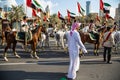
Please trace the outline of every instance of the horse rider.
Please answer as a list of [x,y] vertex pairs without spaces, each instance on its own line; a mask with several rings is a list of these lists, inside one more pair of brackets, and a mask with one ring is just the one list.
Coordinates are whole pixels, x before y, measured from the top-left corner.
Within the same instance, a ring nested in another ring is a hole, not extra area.
[[93,21],[94,20],[90,20],[89,28],[88,32],[93,33],[97,32],[95,30],[95,25]]
[[27,40],[29,28],[27,21],[27,18],[29,17],[25,16],[24,16],[22,21],[21,22],[21,31],[24,32],[25,32],[25,45],[27,45]]
[[98,43],[99,39],[99,35],[97,31],[96,32],[96,27],[93,20],[90,20],[89,28],[88,32],[94,35],[96,40],[96,43]]
[[32,29],[30,30],[33,30],[37,28],[38,26],[38,19],[34,19],[32,24],[30,28]]
[[88,23],[82,28],[82,32],[88,32],[89,30],[89,24]]

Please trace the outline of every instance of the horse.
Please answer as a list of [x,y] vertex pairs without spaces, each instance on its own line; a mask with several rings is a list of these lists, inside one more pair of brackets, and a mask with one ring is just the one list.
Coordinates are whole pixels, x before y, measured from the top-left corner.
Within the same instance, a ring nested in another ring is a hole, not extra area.
[[112,33],[114,38],[115,46],[114,45],[115,51],[117,54],[118,52],[117,53],[119,46],[120,48],[120,31],[113,31],[113,33]]
[[[3,56],[4,54],[4,60],[7,61],[8,61],[7,56],[7,52],[8,48],[12,47],[11,46],[12,43],[13,45],[12,49],[13,51],[15,56],[19,58],[21,57],[17,54],[16,49],[16,45],[18,41],[17,42],[16,37],[17,31],[10,31],[12,32],[8,33],[6,38],[8,39],[6,40],[7,44],[4,50]],[[39,58],[36,53],[36,48],[39,38],[41,38],[40,35],[43,30],[43,26],[41,25],[37,27],[32,34],[32,39],[28,41],[27,40],[27,44],[31,44],[31,48],[32,50],[31,54],[30,54],[32,58],[34,57],[38,59],[39,59]],[[24,43],[23,41],[22,43]]]
[[99,49],[103,36],[104,31],[105,33],[106,28],[100,28],[99,30],[98,28],[98,33],[95,33],[96,37],[96,39],[92,39],[89,32],[83,32],[81,29],[79,32],[81,39],[81,40],[83,43],[84,45],[86,42],[89,43],[94,44],[94,55],[98,55],[97,56],[99,55],[98,51],[99,53]]
[[65,39],[64,41],[66,32],[60,29],[61,30],[56,31],[54,35],[55,35],[56,45],[59,46],[57,47],[62,46],[63,50],[65,47]]

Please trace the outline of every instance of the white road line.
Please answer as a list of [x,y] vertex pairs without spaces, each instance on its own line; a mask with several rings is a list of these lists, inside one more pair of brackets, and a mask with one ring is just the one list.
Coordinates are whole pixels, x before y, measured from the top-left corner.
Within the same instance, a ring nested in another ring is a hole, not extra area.
[[[14,63],[0,63],[0,66],[4,65],[2,66],[11,65],[30,65],[43,64],[48,64],[53,63],[51,64],[58,63],[63,63],[63,61],[55,62],[39,62],[35,61],[37,62],[25,63],[27,62]],[[93,59],[82,59],[79,61],[91,61],[98,60],[102,60],[104,58],[95,58]],[[120,59],[120,57],[112,57],[112,59]],[[68,62],[67,60],[66,62]],[[65,62],[65,61],[64,60],[64,62]]]

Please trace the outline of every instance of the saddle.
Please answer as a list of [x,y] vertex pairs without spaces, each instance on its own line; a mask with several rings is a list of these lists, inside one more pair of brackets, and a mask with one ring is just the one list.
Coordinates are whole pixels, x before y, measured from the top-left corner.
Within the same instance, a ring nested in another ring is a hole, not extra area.
[[91,40],[97,40],[97,36],[96,38],[97,34],[96,36],[97,33],[91,32],[89,32],[89,37],[90,35]]
[[31,31],[27,31],[29,32],[17,32],[16,36],[16,40],[19,41],[25,41],[25,37],[27,40],[28,41],[32,40],[32,35]]

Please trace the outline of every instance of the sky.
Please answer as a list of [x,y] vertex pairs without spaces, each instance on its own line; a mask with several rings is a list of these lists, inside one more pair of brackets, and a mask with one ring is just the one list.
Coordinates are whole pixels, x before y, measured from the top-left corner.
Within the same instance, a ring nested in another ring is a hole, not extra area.
[[[50,8],[50,14],[53,14],[58,12],[59,10],[60,12],[63,16],[66,16],[67,14],[67,9],[72,12],[76,13],[76,15],[78,15],[77,4],[77,2],[79,2],[82,8],[86,11],[86,1],[91,1],[91,12],[99,13],[99,0],[38,0],[41,4],[44,9],[48,4]],[[115,8],[117,8],[119,3],[120,3],[120,0],[103,0],[103,2],[109,3],[112,7],[110,9],[110,16],[114,17],[115,15]],[[17,0],[15,1],[19,4],[24,4],[24,0]],[[30,13],[30,11],[29,9],[27,13],[31,14]]]

